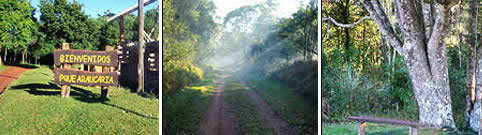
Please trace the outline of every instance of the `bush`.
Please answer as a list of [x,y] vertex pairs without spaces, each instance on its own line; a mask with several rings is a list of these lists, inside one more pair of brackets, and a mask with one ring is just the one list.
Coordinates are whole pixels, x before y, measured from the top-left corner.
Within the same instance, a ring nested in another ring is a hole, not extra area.
[[[351,66],[331,66],[322,60],[322,122],[332,122],[345,121],[348,116],[361,115],[370,115],[384,117],[412,120],[418,120],[418,110],[415,98],[411,86],[411,84],[406,67],[401,59],[398,59],[390,66],[384,68],[385,74],[375,76],[385,76],[378,79],[369,79],[372,75],[362,72],[358,73],[354,72]],[[392,71],[387,69],[395,69]],[[381,72],[373,72],[377,74]]]
[[181,89],[190,84],[203,78],[203,70],[193,65],[169,63],[166,63],[165,67],[163,67],[163,79],[162,77],[163,83],[163,94],[167,95],[168,93]]
[[287,84],[292,87],[296,89],[295,90],[299,92],[307,99],[314,100],[311,102],[315,102],[315,98],[317,95],[316,90],[317,92],[318,80],[317,61],[297,61],[293,63],[293,64],[281,66],[280,68],[275,70],[271,72],[269,77],[274,80],[277,80]]

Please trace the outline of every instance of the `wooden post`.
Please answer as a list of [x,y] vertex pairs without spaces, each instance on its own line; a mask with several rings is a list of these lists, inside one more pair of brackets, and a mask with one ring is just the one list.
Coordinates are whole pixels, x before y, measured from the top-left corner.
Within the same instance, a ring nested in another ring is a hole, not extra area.
[[[108,96],[108,91],[109,87],[105,86],[101,86],[101,95],[102,97],[107,98]],[[100,72],[111,72],[111,68],[107,66],[102,66],[102,71]],[[113,47],[108,45],[106,46],[105,47],[105,51],[114,51]]]
[[[68,98],[70,94],[70,86],[66,85],[63,85],[61,88],[61,97],[63,97]],[[62,49],[65,50],[69,50],[70,48],[69,43],[62,43]],[[71,64],[63,64],[63,68],[69,69],[71,68]]]
[[123,42],[125,40],[124,29],[124,21],[123,16],[120,16],[119,21],[120,33],[120,35],[119,39],[120,37],[120,42]]
[[138,16],[139,20],[138,29],[138,45],[139,43],[138,49],[138,53],[139,57],[138,62],[138,74],[139,72],[138,81],[138,91],[139,93],[143,93],[144,91],[144,55],[143,51],[144,47],[144,33],[143,35],[144,29],[144,0],[138,0]]
[[366,122],[362,121],[359,121],[359,134],[357,135],[365,135]]

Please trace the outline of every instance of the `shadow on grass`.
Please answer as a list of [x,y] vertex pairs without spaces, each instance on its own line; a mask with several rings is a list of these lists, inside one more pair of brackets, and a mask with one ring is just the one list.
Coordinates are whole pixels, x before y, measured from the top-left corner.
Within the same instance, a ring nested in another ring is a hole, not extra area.
[[5,65],[12,66],[16,66],[24,68],[30,69],[39,68],[36,66],[31,64],[27,64],[13,63],[8,63]]
[[[110,100],[107,98],[102,97],[98,94],[91,92],[91,91],[80,88],[79,87],[71,86],[70,96],[74,99],[78,100],[82,102],[91,103],[100,103],[106,105],[123,110],[127,113],[132,113],[138,116],[150,119],[158,119],[158,118],[147,116],[137,112],[127,109],[123,107],[105,102]],[[23,91],[25,91],[33,95],[44,96],[56,96],[54,95],[60,96],[60,91],[61,88],[54,84],[50,82],[48,83],[50,84],[31,84],[19,85],[11,87],[12,88],[8,90],[20,90],[27,89]],[[50,91],[38,90],[41,89],[58,89],[59,91]]]

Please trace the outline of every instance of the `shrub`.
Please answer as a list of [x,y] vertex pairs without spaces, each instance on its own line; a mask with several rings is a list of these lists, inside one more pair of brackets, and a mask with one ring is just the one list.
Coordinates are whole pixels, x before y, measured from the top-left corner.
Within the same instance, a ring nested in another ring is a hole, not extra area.
[[193,65],[188,64],[170,63],[166,63],[165,67],[163,67],[163,76],[162,81],[163,79],[163,94],[167,95],[168,93],[181,89],[190,84],[203,78],[203,70]]
[[317,61],[297,61],[292,64],[288,65],[284,65],[270,73],[270,78],[274,80],[278,80],[289,85],[290,86],[294,87],[296,91],[300,92],[306,99],[310,99],[310,101],[315,102],[315,98],[313,98],[317,96],[316,90],[317,91],[318,86]]
[[406,68],[403,64],[403,60],[399,59],[392,65],[395,70],[393,71],[386,70],[393,67],[385,67],[385,75],[374,75],[377,76],[384,76],[383,78],[377,79],[369,79],[371,75],[363,72],[357,73],[349,66],[331,66],[327,64],[322,60],[322,109],[322,122],[328,122],[345,121],[348,116],[361,115],[370,115],[384,117],[397,118],[411,120],[418,120],[418,110],[415,98],[414,98],[410,80]]

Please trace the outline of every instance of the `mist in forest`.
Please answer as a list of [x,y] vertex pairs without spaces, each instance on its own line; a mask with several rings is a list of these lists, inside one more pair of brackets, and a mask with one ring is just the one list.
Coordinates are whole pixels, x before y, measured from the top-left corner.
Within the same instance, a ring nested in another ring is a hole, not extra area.
[[[307,19],[305,18],[294,18],[295,16],[286,16],[286,14],[293,14],[297,12],[296,10],[291,10],[291,12],[280,15],[279,12],[288,10],[285,5],[293,3],[279,3],[287,1],[267,1],[255,3],[248,5],[241,6],[228,12],[219,24],[221,28],[214,38],[214,53],[211,59],[206,61],[207,64],[211,64],[217,67],[223,67],[231,65],[235,67],[245,67],[258,66],[262,66],[268,70],[272,70],[283,64],[288,64],[298,60],[303,60],[303,55],[300,49],[302,45],[298,46],[297,44],[301,44],[298,38],[298,43],[293,38],[285,35],[290,34],[304,36],[304,33],[298,33],[294,30],[288,30],[288,27],[295,27],[291,21],[297,21],[294,19]],[[309,4],[309,0],[297,1],[297,8],[292,4],[291,9],[302,9]],[[312,54],[310,59],[317,59]],[[285,8],[284,10],[279,8]]]
[[[316,134],[317,79],[318,75],[317,71],[318,5],[316,0],[274,0],[258,1],[234,0],[229,2],[221,0],[165,0],[163,15],[163,39],[163,108],[170,111],[163,112],[163,118],[170,124],[163,127],[163,133],[170,134],[182,133],[223,134],[278,134],[282,133],[293,134]],[[219,121],[240,126],[248,124],[254,126],[235,129],[228,128],[229,124],[218,125]],[[194,121],[186,120],[192,125],[192,129],[176,125],[187,125],[178,119],[193,118],[201,121]],[[229,119],[217,119],[222,117],[217,115],[220,111],[243,120]],[[209,115],[197,117],[197,115],[204,112]],[[221,108],[230,108],[234,110],[220,110]],[[278,117],[276,123],[270,119]],[[252,120],[257,117],[262,120]],[[290,124],[286,121],[295,121]]]

